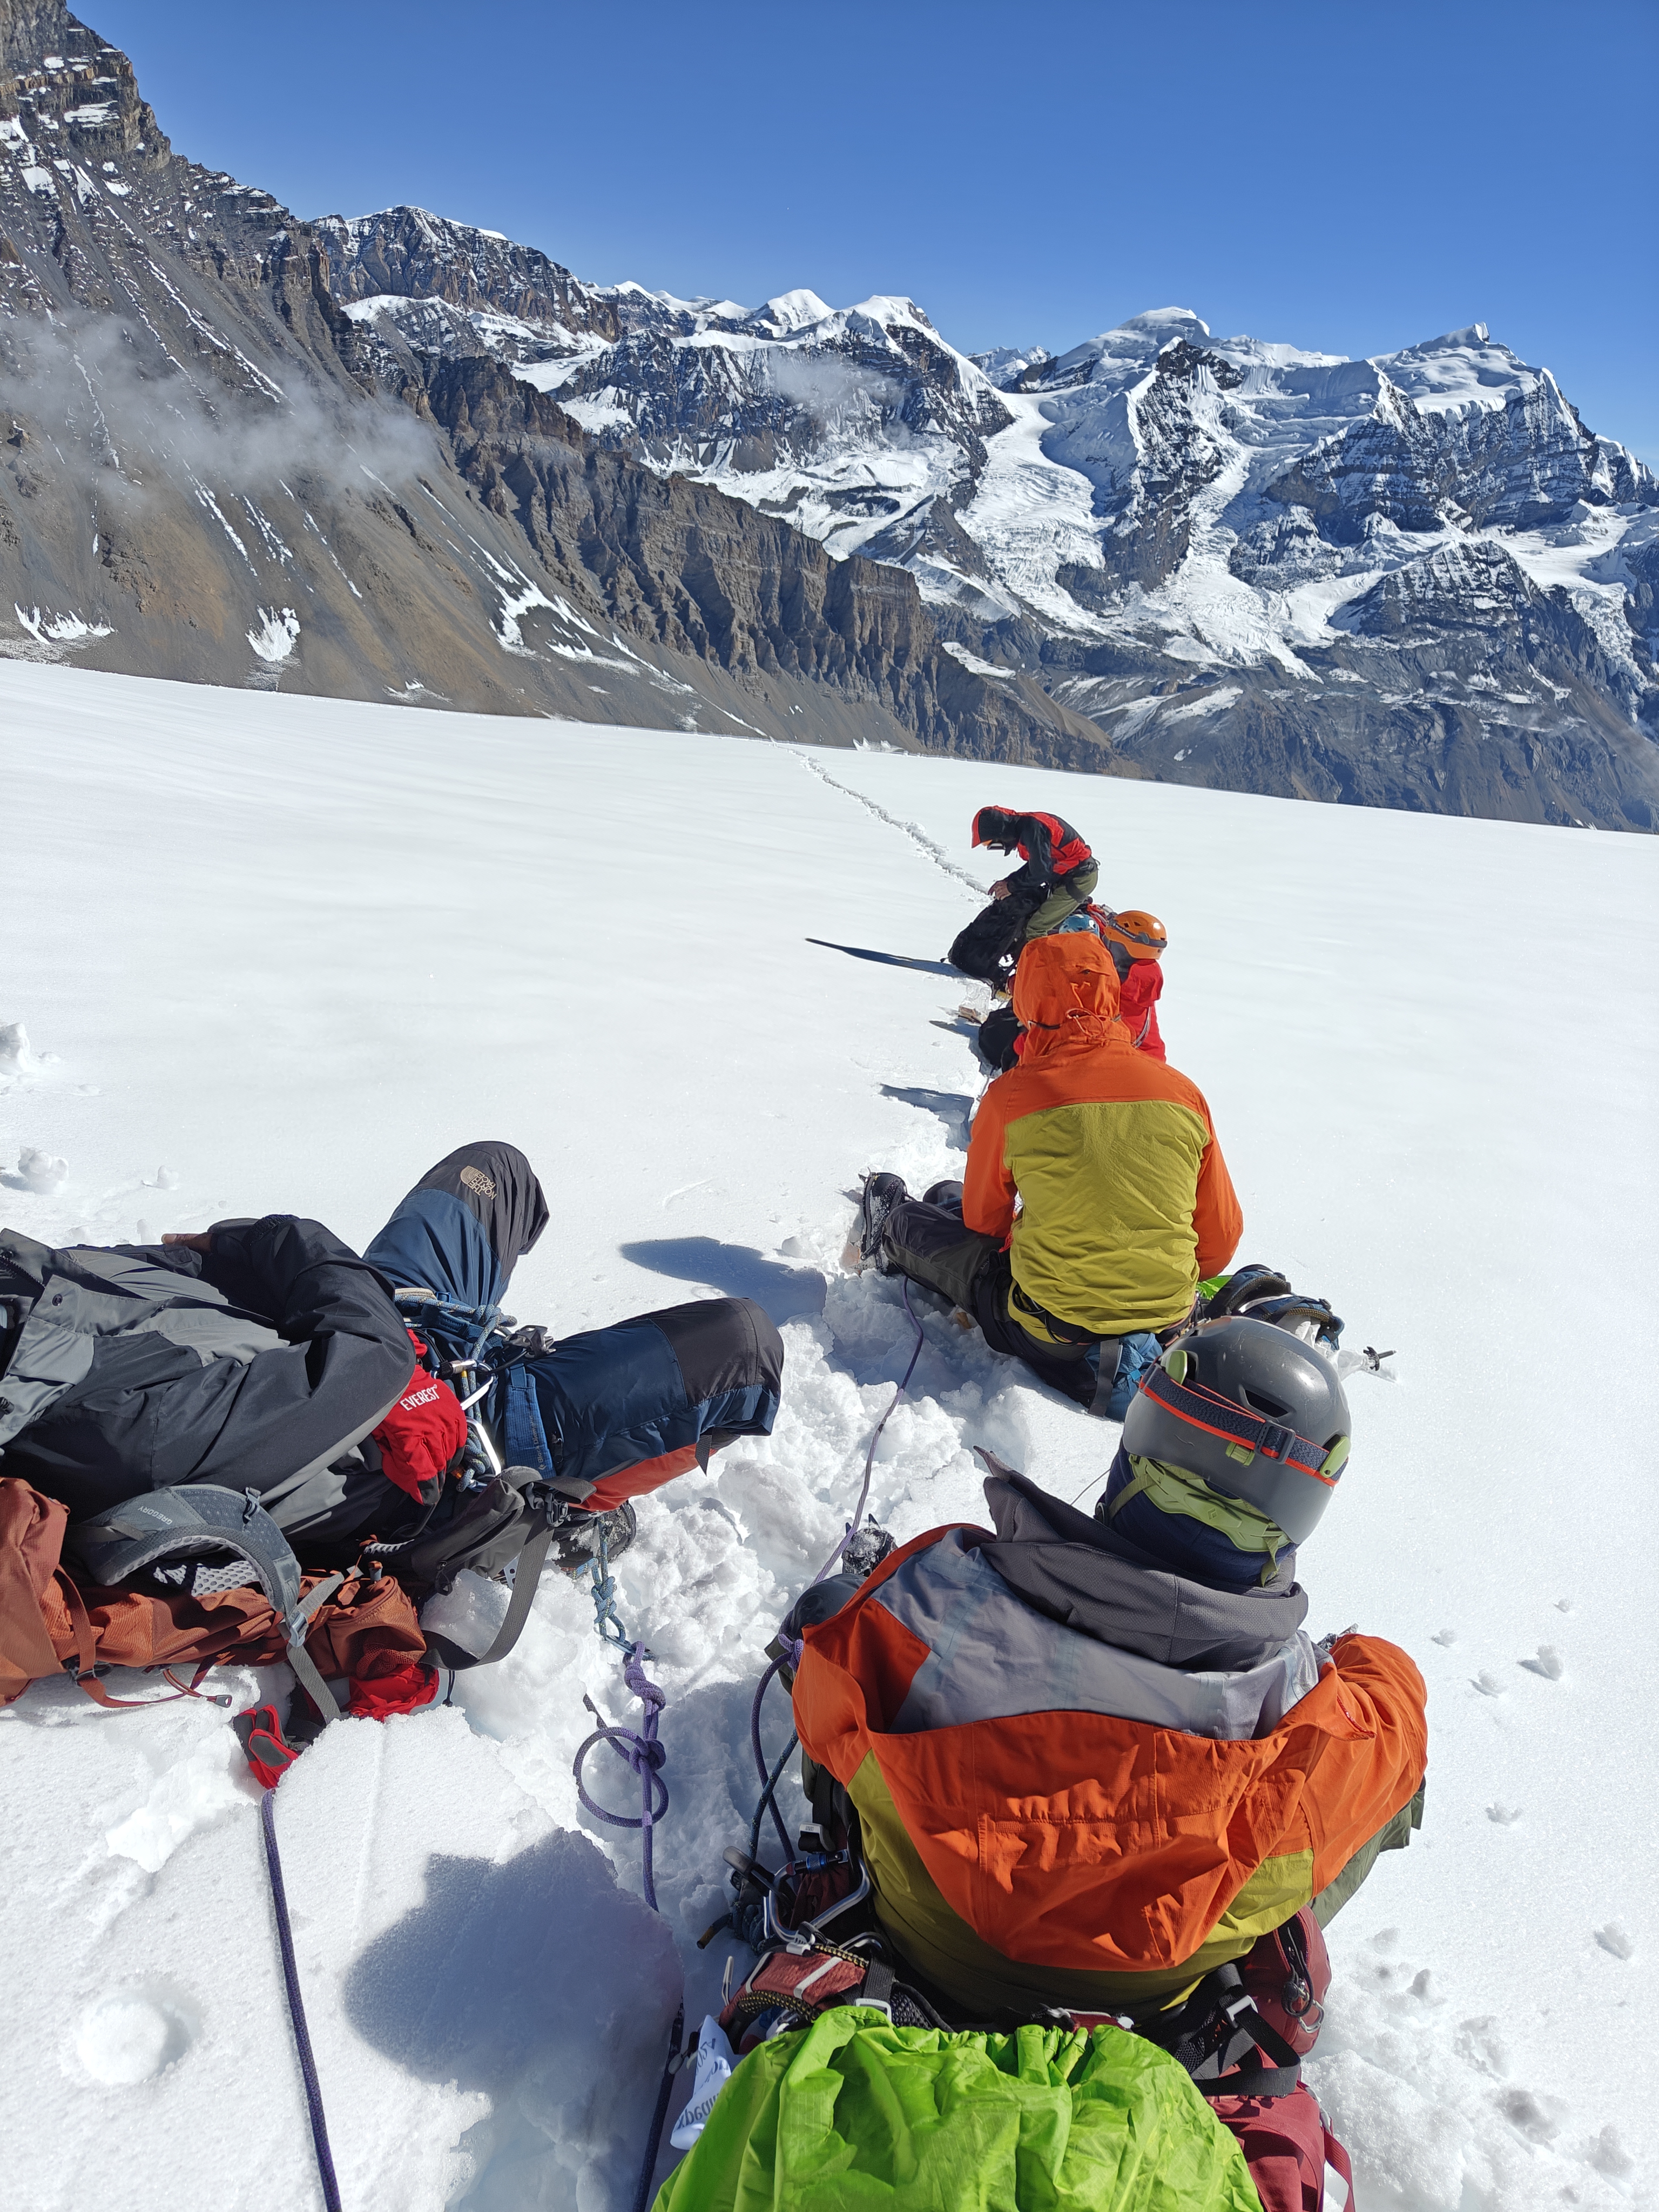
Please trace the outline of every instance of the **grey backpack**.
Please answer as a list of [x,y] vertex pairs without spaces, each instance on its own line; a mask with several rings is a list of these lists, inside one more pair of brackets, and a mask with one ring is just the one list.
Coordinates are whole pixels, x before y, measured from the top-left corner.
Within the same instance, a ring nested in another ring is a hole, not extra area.
[[326,1722],[339,1717],[339,1705],[302,1645],[310,1620],[347,1578],[340,1572],[327,1578],[301,1601],[301,1568],[285,1536],[259,1502],[258,1493],[200,1483],[145,1492],[71,1527],[64,1540],[64,1557],[98,1587],[112,1587],[142,1577],[163,1593],[204,1595],[215,1590],[257,1584],[282,1620],[288,1644],[288,1662]]

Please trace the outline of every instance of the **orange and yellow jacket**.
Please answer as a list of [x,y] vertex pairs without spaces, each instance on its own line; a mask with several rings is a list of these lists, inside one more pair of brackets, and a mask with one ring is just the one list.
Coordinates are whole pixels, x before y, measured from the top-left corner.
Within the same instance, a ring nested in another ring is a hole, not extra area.
[[[1024,946],[1015,974],[1013,1007],[1025,1030],[1019,1064],[989,1085],[973,1126],[964,1183],[963,1218],[969,1229],[1008,1241],[1014,1282],[1033,1302],[1062,1320],[1103,1336],[1163,1329],[1186,1316],[1200,1280],[1223,1270],[1237,1249],[1243,1219],[1202,1095],[1188,1079],[1141,1052],[1119,1017],[1120,983],[1109,952],[1091,933],[1039,938]],[[1022,1315],[1021,1326],[1041,1336],[1042,1324]]]
[[992,1532],[961,1525],[930,1532],[896,1551],[836,1614],[806,1631],[793,1698],[803,1749],[845,1787],[860,1814],[863,1854],[884,1929],[915,1969],[976,2015],[1052,2005],[1104,2012],[1164,2003],[1309,1904],[1415,1796],[1427,1760],[1423,1680],[1407,1655],[1379,1638],[1347,1632],[1324,1655],[1298,1626],[1234,1668],[1169,1665],[1140,1649],[1121,1649],[1025,1601],[995,1568]]

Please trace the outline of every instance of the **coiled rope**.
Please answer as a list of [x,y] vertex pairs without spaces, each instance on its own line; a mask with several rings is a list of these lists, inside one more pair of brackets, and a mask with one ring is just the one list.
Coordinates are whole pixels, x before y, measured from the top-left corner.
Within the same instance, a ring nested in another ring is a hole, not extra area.
[[[661,1772],[666,1753],[659,1740],[659,1725],[667,1695],[645,1674],[644,1662],[649,1655],[643,1643],[629,1638],[616,1607],[616,1584],[610,1571],[608,1543],[602,1526],[592,1571],[596,1635],[623,1654],[623,1679],[646,1711],[642,1726],[637,1729],[607,1723],[586,1692],[582,1701],[599,1725],[580,1744],[573,1760],[573,1773],[582,1807],[597,1819],[613,1826],[641,1832],[643,1895],[652,1911],[660,1911],[654,1885],[653,1832],[670,1807],[669,1790]],[[641,1808],[638,1817],[614,1813],[594,1801],[582,1781],[584,1761],[600,1742],[606,1743],[640,1779]],[[675,2016],[633,2203],[633,2212],[646,2212],[674,2079],[684,2061],[684,2008],[683,2000]]]

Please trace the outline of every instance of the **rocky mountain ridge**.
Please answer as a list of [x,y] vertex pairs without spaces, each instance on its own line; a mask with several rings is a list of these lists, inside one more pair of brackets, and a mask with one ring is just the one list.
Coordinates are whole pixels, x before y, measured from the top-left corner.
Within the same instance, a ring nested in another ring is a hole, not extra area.
[[106,665],[489,708],[900,744],[1316,798],[1628,828],[1659,825],[1658,487],[1633,456],[1588,430],[1553,383],[1474,326],[1365,362],[1212,333],[1188,310],[1158,310],[1054,356],[1039,348],[960,354],[910,300],[878,297],[839,310],[800,290],[756,307],[586,283],[533,248],[410,208],[301,223],[265,195],[173,157],[124,60],[48,0],[0,0],[0,400],[15,424],[0,453],[0,588],[16,581],[17,632],[0,651],[72,653]]
[[[835,743],[878,743],[1091,766],[1110,754],[1099,730],[1028,681],[1012,692],[948,652],[910,577],[874,563],[836,562],[813,539],[706,484],[670,477],[610,451],[481,343],[387,362],[331,289],[331,227],[302,223],[267,194],[175,156],[122,55],[51,0],[0,0],[0,653],[216,683],[276,684],[339,696]],[[412,223],[359,232],[354,246],[365,282],[422,284],[431,317],[479,315],[495,343],[517,310],[583,343],[623,334],[623,317],[533,252],[469,234],[469,262],[489,252],[482,285],[445,259],[446,240]]]

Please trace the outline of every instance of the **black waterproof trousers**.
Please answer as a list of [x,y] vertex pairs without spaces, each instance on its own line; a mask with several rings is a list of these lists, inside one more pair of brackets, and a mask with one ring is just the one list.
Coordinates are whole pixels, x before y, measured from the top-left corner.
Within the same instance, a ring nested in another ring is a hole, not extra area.
[[1056,1345],[1029,1334],[1009,1304],[1013,1279],[1008,1257],[997,1239],[968,1230],[962,1218],[961,1185],[939,1185],[925,1199],[906,1198],[893,1207],[884,1227],[880,1256],[890,1268],[943,1295],[973,1316],[994,1352],[1020,1358],[1044,1381],[1085,1407],[1092,1406],[1098,1381],[1094,1345]]

